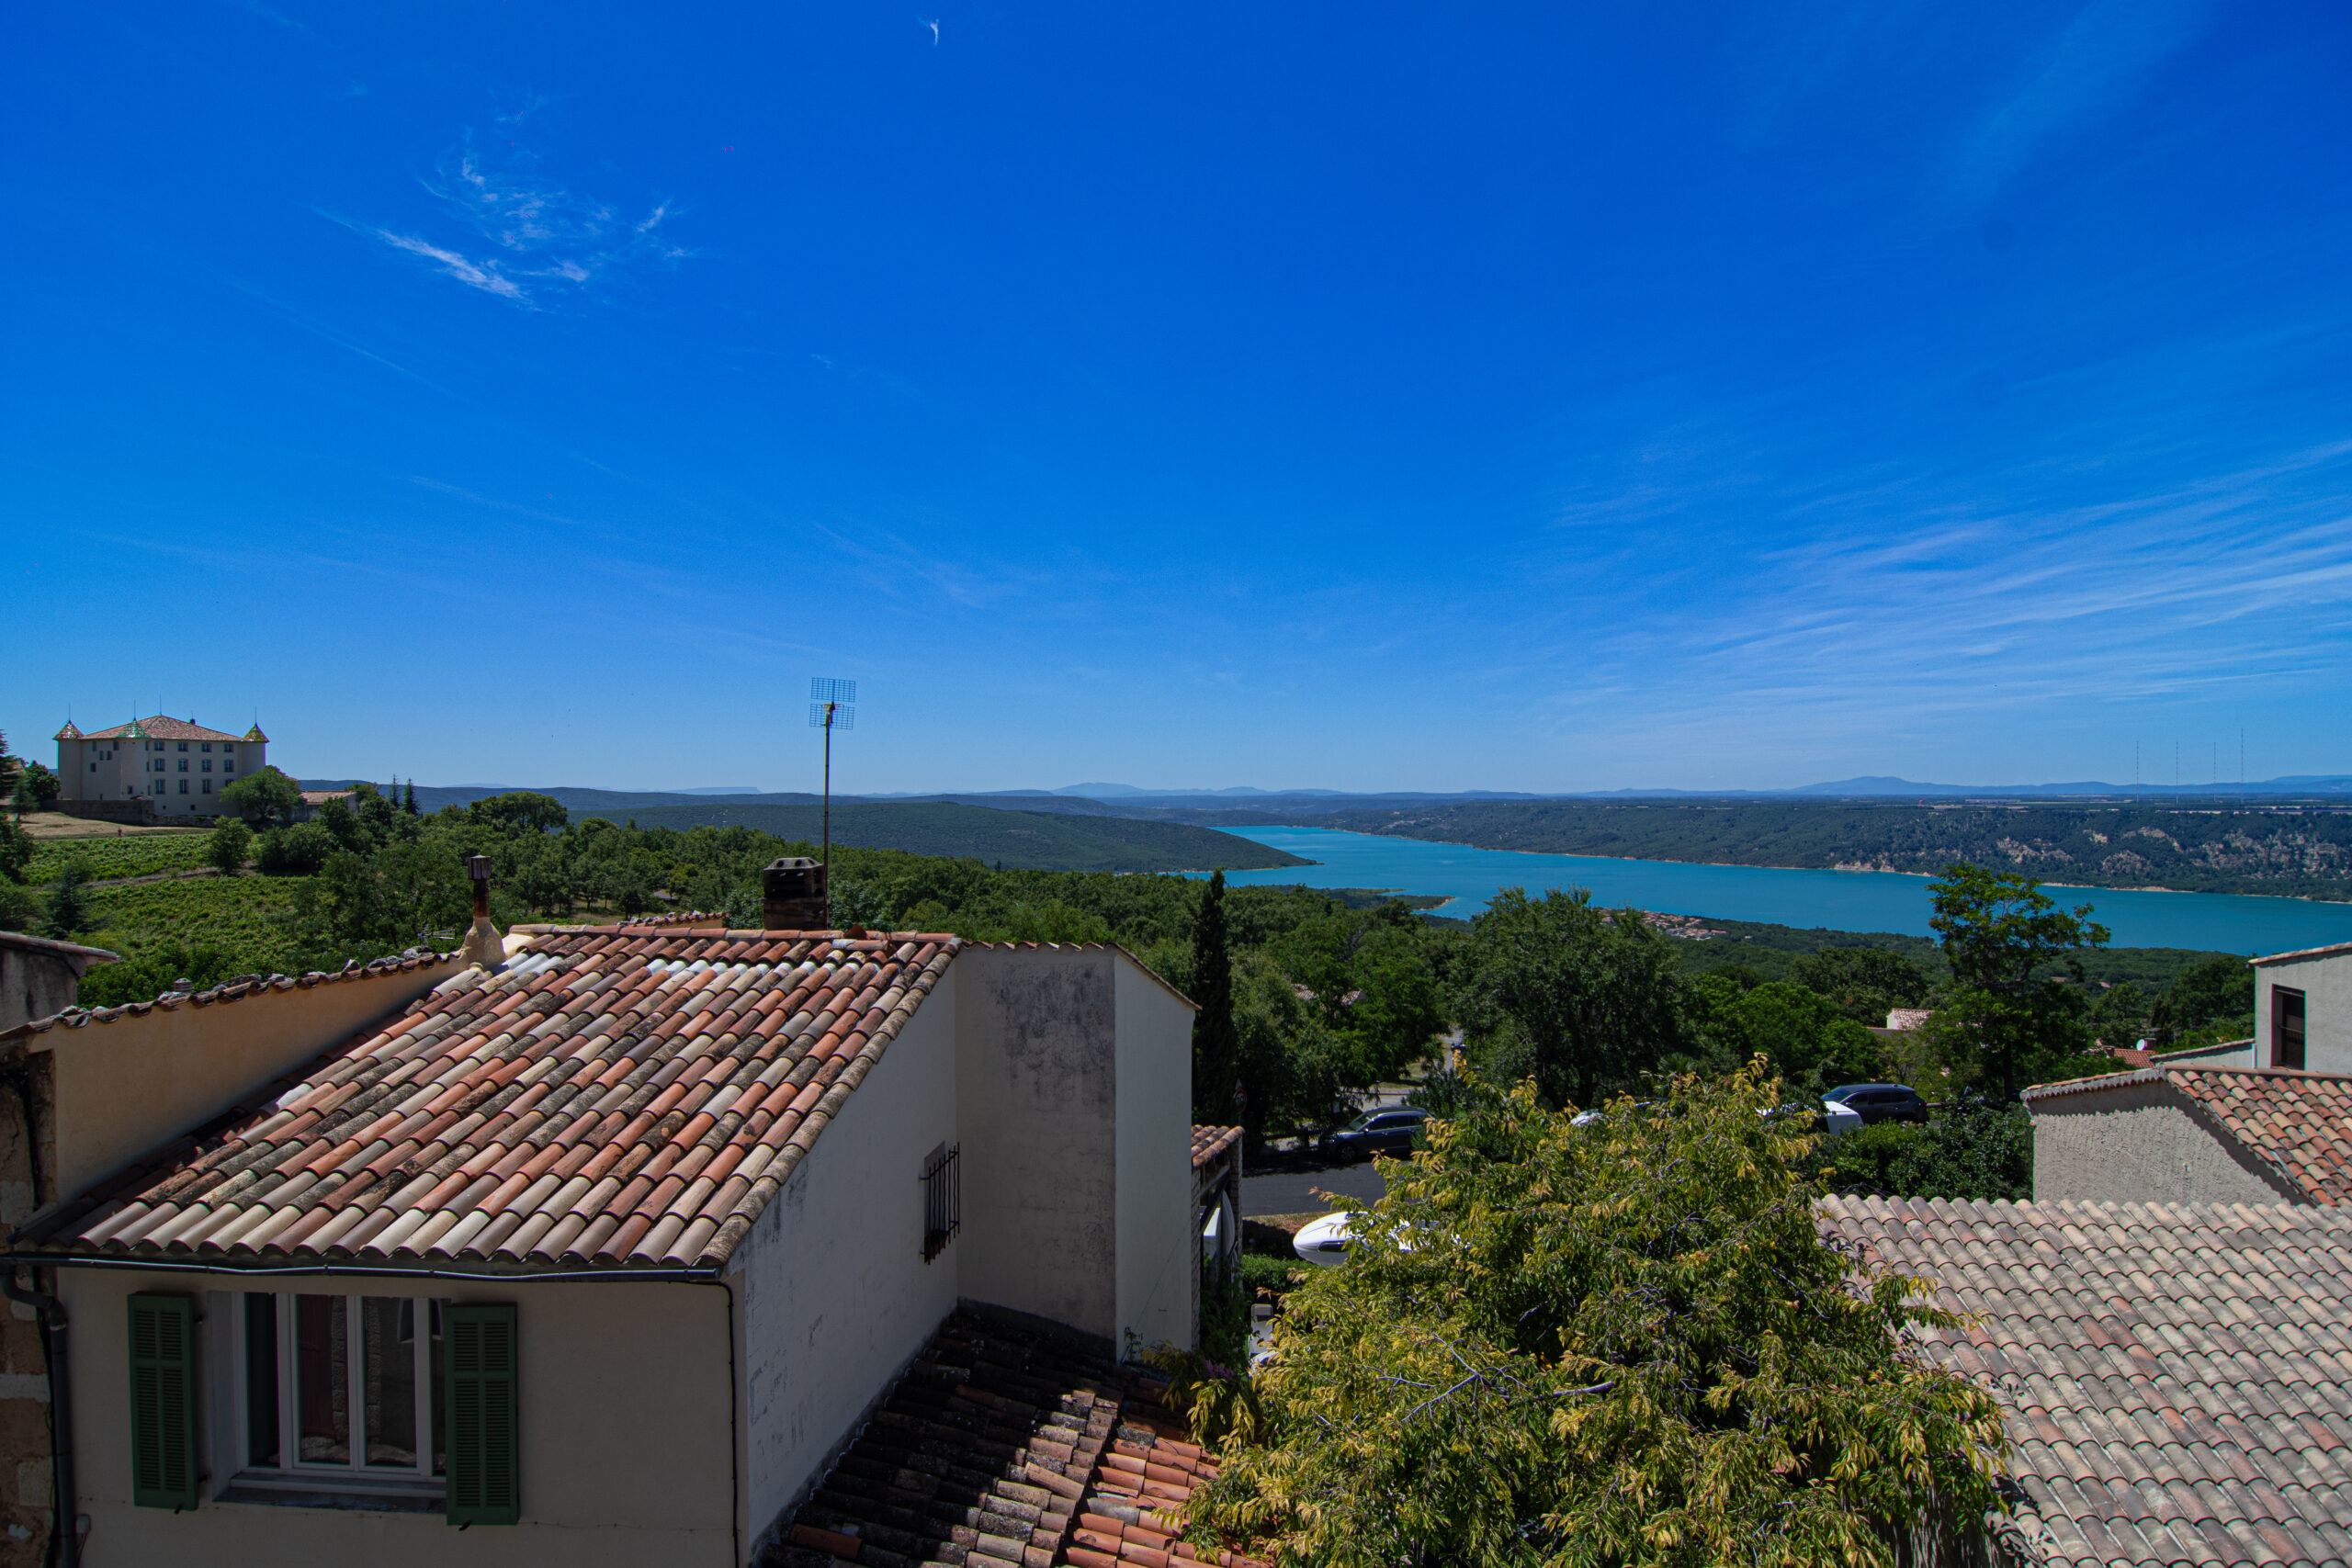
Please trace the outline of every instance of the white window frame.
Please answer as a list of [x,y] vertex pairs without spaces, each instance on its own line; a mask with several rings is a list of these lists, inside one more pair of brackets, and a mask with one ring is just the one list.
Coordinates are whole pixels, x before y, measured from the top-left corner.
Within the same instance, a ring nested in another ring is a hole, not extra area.
[[[416,1463],[408,1469],[367,1462],[363,1293],[345,1295],[346,1449],[351,1457],[341,1464],[300,1461],[296,1298],[332,1292],[230,1292],[229,1375],[220,1392],[228,1404],[226,1429],[232,1434],[233,1464],[220,1466],[232,1486],[300,1493],[338,1492],[437,1499],[446,1497],[447,1476],[433,1474],[431,1314],[436,1303],[446,1309],[447,1301],[424,1296],[377,1298],[411,1301],[417,1328],[413,1337]],[[244,1314],[249,1295],[272,1296],[276,1315],[278,1465],[253,1464],[248,1397],[248,1358]]]

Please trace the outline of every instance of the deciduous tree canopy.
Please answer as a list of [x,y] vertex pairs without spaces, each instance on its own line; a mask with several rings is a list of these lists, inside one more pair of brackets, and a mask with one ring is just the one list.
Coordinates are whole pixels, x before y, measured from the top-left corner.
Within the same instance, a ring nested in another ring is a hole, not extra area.
[[1894,1538],[1950,1521],[1971,1527],[1999,1505],[1992,1482],[2003,1440],[1999,1408],[1988,1393],[1906,1348],[1905,1330],[1941,1321],[1899,1276],[1866,1273],[1820,1237],[1810,1206],[1821,1190],[1801,1174],[1814,1138],[1800,1121],[1765,1114],[1782,1095],[1759,1063],[1727,1077],[1681,1077],[1651,1103],[1614,1100],[1587,1126],[1545,1107],[1535,1086],[1478,1094],[1459,1119],[1433,1125],[1427,1154],[1390,1171],[1389,1194],[1361,1224],[1348,1259],[1291,1292],[1271,1364],[1254,1378],[1257,1410],[1226,1442],[1220,1475],[1194,1501],[1199,1528],[1318,1568],[1719,1568],[1723,1565],[1892,1564]]

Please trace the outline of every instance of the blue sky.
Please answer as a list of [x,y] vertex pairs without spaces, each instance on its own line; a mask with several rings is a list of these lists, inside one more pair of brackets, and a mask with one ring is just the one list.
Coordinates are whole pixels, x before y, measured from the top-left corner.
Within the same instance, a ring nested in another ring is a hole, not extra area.
[[0,68],[10,241],[0,248],[0,512],[10,537],[0,726],[30,756],[68,712],[86,727],[156,708],[236,728],[258,716],[297,773],[633,787],[814,784],[808,677],[856,677],[865,700],[836,774],[852,790],[1138,784],[1538,789],[1785,785],[1860,773],[1996,782],[2174,776],[2286,773],[2352,771],[2351,20],[2338,5],[1417,6],[401,6],[190,3],[17,7]]

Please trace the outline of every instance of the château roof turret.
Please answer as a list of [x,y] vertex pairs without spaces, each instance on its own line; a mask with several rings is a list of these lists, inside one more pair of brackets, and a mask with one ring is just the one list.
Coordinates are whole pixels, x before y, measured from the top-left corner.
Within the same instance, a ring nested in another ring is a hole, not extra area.
[[79,739],[84,738],[82,733],[70,718],[52,739],[58,741],[63,741]]
[[247,743],[266,743],[268,739],[255,722],[241,739]]

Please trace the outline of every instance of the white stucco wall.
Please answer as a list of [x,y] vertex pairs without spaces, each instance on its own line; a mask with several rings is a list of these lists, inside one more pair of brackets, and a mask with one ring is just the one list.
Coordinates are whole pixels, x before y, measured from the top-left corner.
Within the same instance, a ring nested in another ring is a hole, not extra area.
[[2297,961],[2257,964],[2256,970],[2256,1060],[2264,1066],[2275,1066],[2272,992],[2274,986],[2301,990],[2305,994],[2306,1071],[2352,1075],[2352,951]]
[[75,1029],[53,1028],[28,1040],[28,1049],[51,1053],[54,1065],[56,1190],[70,1197],[234,1106],[240,1100],[352,1034],[395,1013],[417,997],[465,972],[463,961],[453,958],[403,972],[343,979],[201,1005],[186,1000]]
[[1012,949],[976,946],[960,953],[952,970],[960,1048],[956,1067],[965,1166],[962,1290],[971,1299],[1042,1315],[1118,1345],[1116,1183],[1116,956],[1104,948]]
[[957,1263],[968,1242],[960,1235],[932,1263],[923,1261],[923,1160],[935,1146],[956,1142],[954,971],[952,967],[842,1108],[735,1254],[730,1273],[741,1325],[741,1377],[746,1551],[799,1493],[900,1368],[912,1358],[957,1302]]
[[[244,1288],[235,1277],[68,1269],[58,1271],[71,1322],[79,1510],[93,1519],[82,1561],[90,1568],[252,1568],[255,1564],[331,1564],[333,1568],[411,1568],[419,1562],[588,1568],[656,1563],[726,1568],[733,1559],[727,1292],[707,1284],[357,1282],[348,1279],[271,1279],[267,1288],[331,1293],[426,1294],[457,1301],[517,1303],[520,1524],[454,1529],[439,1515],[353,1511],[218,1500],[209,1483],[197,1508],[180,1513],[131,1506],[128,1432],[127,1295],[142,1291],[192,1293]],[[208,1359],[199,1378],[199,1410],[206,1410],[227,1375]],[[199,1420],[201,1469],[214,1469],[209,1424]]]
[[2030,1103],[2034,1137],[2034,1200],[2133,1202],[2253,1203],[2309,1202],[2310,1199],[2292,1184],[2270,1173],[2233,1140],[2222,1136],[2201,1121],[2177,1089],[2151,1082],[2036,1099]]
[[1144,1348],[1164,1343],[1188,1348],[1196,1342],[1195,1224],[1191,1160],[1193,1010],[1131,958],[1115,953],[1116,1309],[1122,1351],[1130,1336]]

